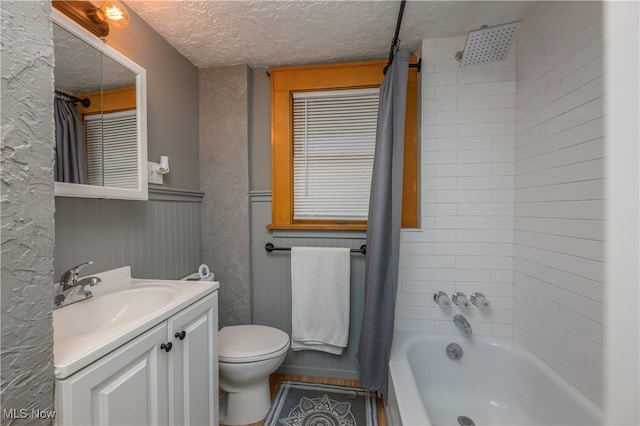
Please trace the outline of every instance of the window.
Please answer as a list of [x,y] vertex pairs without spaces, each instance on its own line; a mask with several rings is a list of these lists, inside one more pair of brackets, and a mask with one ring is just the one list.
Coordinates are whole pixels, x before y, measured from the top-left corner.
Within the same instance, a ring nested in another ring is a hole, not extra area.
[[375,145],[379,92],[378,88],[332,91],[301,92],[293,94],[293,150],[294,220],[367,220],[369,197]]
[[[272,135],[272,222],[269,229],[330,229],[365,230],[366,225],[377,117],[378,90],[384,76],[382,71],[388,61],[373,61],[356,63],[271,69]],[[416,68],[409,68],[403,190],[403,227],[418,227],[418,204],[417,81]]]

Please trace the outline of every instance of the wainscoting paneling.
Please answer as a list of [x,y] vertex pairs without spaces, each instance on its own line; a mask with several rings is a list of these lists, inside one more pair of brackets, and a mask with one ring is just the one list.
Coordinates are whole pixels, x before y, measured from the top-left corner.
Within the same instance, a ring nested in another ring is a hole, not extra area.
[[[265,228],[271,221],[271,196],[269,192],[253,192],[251,196],[252,236],[252,253],[253,323],[275,327],[291,334],[291,289],[290,252],[277,252],[267,253],[264,248],[266,243],[271,242],[275,245],[284,247],[299,246],[344,247],[357,248],[366,243],[364,233],[357,239],[353,234],[341,238],[334,233],[329,234],[317,232],[300,233],[300,235],[284,234],[275,234]],[[278,372],[284,374],[293,374],[314,376],[357,379],[358,375],[355,358],[359,337],[363,305],[365,256],[353,252],[351,266],[351,295],[349,342],[348,346],[341,356],[313,351],[290,351]]]
[[117,267],[131,265],[132,277],[140,278],[177,279],[196,271],[201,259],[200,237],[200,195],[189,196],[190,201],[165,201],[161,200],[137,201],[56,197],[54,266],[56,282],[64,271],[70,267],[88,260],[94,260],[95,264],[83,269],[82,274],[101,271]]

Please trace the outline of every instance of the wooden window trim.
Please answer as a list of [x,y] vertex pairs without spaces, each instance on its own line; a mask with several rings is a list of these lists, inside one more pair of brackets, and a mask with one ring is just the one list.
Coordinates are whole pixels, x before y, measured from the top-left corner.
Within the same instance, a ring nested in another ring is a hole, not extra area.
[[[387,64],[385,60],[351,63],[275,68],[271,72],[271,132],[272,154],[272,223],[266,227],[272,229],[343,230],[366,230],[366,221],[324,221],[293,220],[293,123],[292,113],[294,92],[326,90],[336,90],[375,87],[381,86],[384,77],[383,70]],[[419,228],[419,198],[418,171],[419,153],[417,121],[418,115],[417,99],[418,93],[416,68],[410,68],[408,77],[404,159],[402,228]],[[416,59],[412,57],[411,62],[416,63]]]

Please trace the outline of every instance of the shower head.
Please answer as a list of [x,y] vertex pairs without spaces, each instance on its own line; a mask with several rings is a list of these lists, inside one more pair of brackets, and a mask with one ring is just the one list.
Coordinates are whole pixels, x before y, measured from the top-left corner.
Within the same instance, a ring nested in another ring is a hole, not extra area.
[[481,64],[501,61],[505,59],[509,50],[516,32],[520,26],[522,21],[517,21],[509,23],[490,27],[484,26],[477,30],[469,31],[465,45],[464,50],[456,53],[455,57],[460,63],[460,68]]

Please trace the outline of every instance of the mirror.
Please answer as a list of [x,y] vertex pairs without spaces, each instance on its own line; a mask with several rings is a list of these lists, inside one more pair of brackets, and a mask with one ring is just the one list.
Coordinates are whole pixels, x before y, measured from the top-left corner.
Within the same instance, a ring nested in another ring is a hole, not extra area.
[[55,122],[56,132],[55,191],[57,196],[133,199],[148,199],[147,182],[146,125],[146,74],[145,70],[54,9],[53,35],[55,52]]

